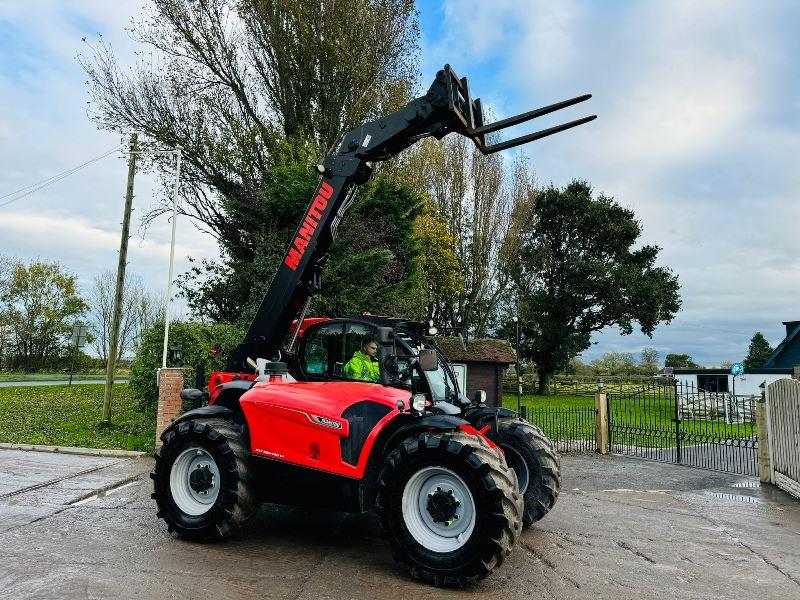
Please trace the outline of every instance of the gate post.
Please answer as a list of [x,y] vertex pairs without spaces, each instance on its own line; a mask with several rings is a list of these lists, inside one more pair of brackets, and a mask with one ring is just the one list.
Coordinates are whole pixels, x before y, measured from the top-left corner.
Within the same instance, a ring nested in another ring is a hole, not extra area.
[[608,411],[607,398],[605,393],[598,391],[595,396],[596,422],[596,429],[595,433],[597,450],[600,454],[609,454],[609,432]]
[[681,452],[681,434],[680,411],[679,407],[680,403],[679,392],[679,385],[677,380],[673,380],[674,400],[674,414],[675,432],[676,454],[676,463],[680,465],[682,461]]
[[756,422],[758,445],[759,477],[761,483],[771,483],[771,469],[769,447],[769,435],[766,414],[766,388],[756,402]]

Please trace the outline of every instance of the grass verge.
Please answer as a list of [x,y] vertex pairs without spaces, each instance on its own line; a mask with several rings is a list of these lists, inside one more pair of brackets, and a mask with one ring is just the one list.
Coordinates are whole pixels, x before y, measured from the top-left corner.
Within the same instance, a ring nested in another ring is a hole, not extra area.
[[111,426],[101,426],[104,387],[97,385],[75,385],[71,386],[21,387],[0,388],[0,442],[130,450],[150,452],[154,449],[155,427],[155,415],[141,411],[136,400],[132,398],[127,384],[114,385]]

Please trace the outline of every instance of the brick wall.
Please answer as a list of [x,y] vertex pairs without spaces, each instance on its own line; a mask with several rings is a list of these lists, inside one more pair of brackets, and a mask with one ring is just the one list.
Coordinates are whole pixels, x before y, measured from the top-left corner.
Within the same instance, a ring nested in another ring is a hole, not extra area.
[[156,439],[156,448],[160,447],[162,443],[160,439],[161,434],[181,412],[182,406],[182,400],[179,395],[184,388],[184,381],[182,369],[178,368],[164,368],[159,370],[159,392],[157,418]]
[[468,398],[472,399],[477,390],[484,390],[487,395],[487,406],[499,406],[501,402],[500,394],[502,394],[500,367],[499,365],[490,363],[467,363],[467,387],[466,394]]

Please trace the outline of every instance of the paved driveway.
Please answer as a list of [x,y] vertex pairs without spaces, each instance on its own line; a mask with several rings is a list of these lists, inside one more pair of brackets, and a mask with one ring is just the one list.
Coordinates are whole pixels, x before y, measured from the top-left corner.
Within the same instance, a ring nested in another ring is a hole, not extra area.
[[476,587],[462,591],[438,590],[416,583],[395,566],[373,515],[348,516],[340,513],[264,506],[243,535],[223,543],[199,544],[173,539],[155,517],[149,477],[151,458],[105,458],[0,450],[0,595],[4,598],[319,598],[400,598],[440,596],[494,598],[800,598],[800,504],[777,490],[760,490],[755,480],[624,457],[570,456],[563,459],[565,489],[554,511],[524,536],[505,565]]

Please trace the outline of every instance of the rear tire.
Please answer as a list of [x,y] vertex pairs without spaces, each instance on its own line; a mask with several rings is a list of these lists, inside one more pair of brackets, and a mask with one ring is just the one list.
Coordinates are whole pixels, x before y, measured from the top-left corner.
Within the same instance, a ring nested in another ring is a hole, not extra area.
[[521,419],[504,419],[499,422],[499,432],[500,446],[505,451],[507,461],[517,474],[524,502],[523,525],[528,527],[545,516],[556,503],[561,488],[560,460],[558,454],[549,438],[536,426]]
[[376,506],[384,533],[388,536],[395,560],[405,565],[413,577],[443,586],[462,586],[478,581],[501,564],[510,553],[522,529],[522,498],[518,491],[516,477],[497,450],[493,448],[480,436],[459,432],[427,433],[406,440],[390,453],[379,476]]
[[176,532],[186,539],[201,540],[227,537],[237,532],[259,506],[248,464],[247,435],[245,428],[231,420],[216,418],[200,418],[181,422],[162,437],[163,445],[155,454],[156,464],[151,476],[154,483],[153,497],[156,501],[158,509],[157,516],[166,522],[169,532]]

